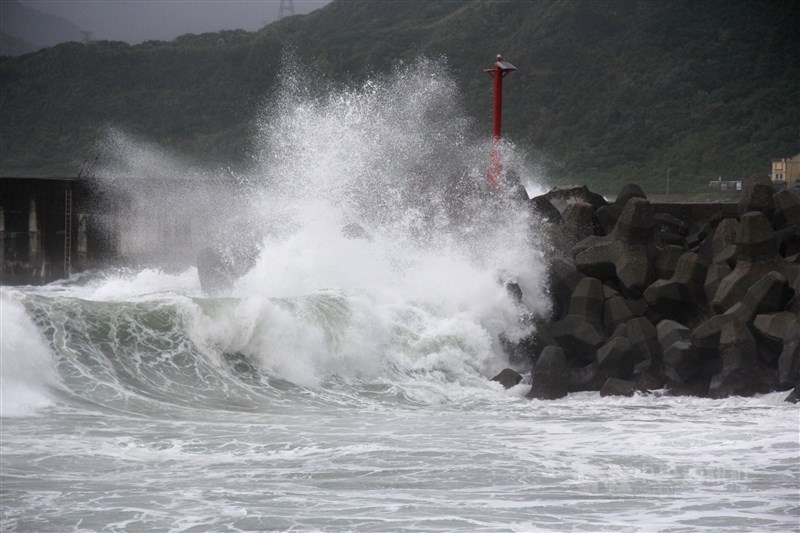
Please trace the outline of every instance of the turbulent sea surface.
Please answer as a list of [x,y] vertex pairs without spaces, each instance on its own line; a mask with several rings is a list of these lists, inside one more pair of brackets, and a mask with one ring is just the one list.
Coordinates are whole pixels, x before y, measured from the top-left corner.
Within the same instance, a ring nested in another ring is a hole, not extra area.
[[[2,531],[71,531],[434,530],[668,530],[789,531],[797,528],[799,515],[798,408],[782,401],[784,393],[720,401],[652,396],[601,399],[597,393],[574,394],[560,401],[527,401],[525,385],[506,391],[481,374],[470,332],[456,326],[457,316],[434,317],[426,310],[401,305],[388,311],[396,322],[374,368],[347,370],[367,364],[333,352],[334,361],[311,361],[278,349],[256,365],[242,357],[217,357],[210,346],[236,325],[224,321],[243,321],[253,336],[269,335],[275,320],[296,320],[320,336],[341,334],[364,296],[330,291],[254,305],[239,299],[206,299],[173,292],[158,292],[117,300],[88,300],[84,289],[54,286],[43,289],[2,289],[3,330],[2,405]],[[328,369],[319,382],[302,385],[276,376],[270,369],[297,364],[297,373],[310,372],[308,364]],[[289,345],[309,341],[294,337]]]
[[[509,363],[498,338],[519,339],[530,332],[530,315],[549,312],[543,267],[550,250],[533,213],[498,195],[481,192],[489,143],[474,140],[444,65],[424,60],[355,89],[313,88],[314,83],[289,77],[275,105],[258,118],[253,171],[210,193],[181,190],[189,171],[171,156],[119,132],[110,132],[99,186],[126,193],[124,254],[153,263],[152,250],[173,247],[160,239],[164,219],[176,215],[239,268],[232,286],[211,297],[202,292],[196,268],[155,267],[97,271],[42,287],[1,288],[0,495],[2,531],[569,531],[791,531],[800,527],[800,426],[797,406],[782,401],[786,393],[714,401],[653,395],[616,399],[583,392],[555,401],[527,401],[528,385],[506,390],[488,379]],[[503,145],[504,160],[530,189],[536,186],[536,174],[511,145]],[[498,280],[515,280],[523,290],[523,303],[516,302]],[[158,176],[160,185],[136,183],[136,175]]]

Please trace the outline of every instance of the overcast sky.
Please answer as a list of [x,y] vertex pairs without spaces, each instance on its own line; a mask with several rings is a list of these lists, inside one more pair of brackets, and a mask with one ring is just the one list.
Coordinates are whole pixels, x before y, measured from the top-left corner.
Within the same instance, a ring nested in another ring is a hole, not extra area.
[[[84,30],[91,32],[93,40],[120,40],[133,44],[148,40],[170,40],[184,33],[198,33],[238,28],[254,31],[279,18],[281,0],[18,0],[22,4],[42,12],[53,14],[68,19]],[[293,0],[295,14],[304,14],[327,4],[331,0]]]

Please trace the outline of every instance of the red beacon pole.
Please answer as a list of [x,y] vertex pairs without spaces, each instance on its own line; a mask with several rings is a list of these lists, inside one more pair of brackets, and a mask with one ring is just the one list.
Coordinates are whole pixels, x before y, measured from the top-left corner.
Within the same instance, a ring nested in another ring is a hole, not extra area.
[[502,187],[502,164],[500,159],[499,148],[501,133],[502,101],[502,88],[503,78],[511,72],[517,70],[513,65],[502,60],[502,56],[498,53],[494,66],[490,69],[484,69],[485,72],[491,75],[494,79],[493,110],[492,139],[491,157],[489,163],[487,180],[490,187]]

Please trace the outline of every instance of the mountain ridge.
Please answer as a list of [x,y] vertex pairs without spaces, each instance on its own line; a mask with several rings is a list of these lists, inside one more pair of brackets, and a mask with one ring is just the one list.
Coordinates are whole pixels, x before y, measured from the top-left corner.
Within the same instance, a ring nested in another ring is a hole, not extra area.
[[144,43],[134,46],[114,42],[72,43],[0,61],[2,174],[69,172],[97,138],[98,124],[112,122],[174,150],[211,162],[246,161],[253,114],[275,87],[283,50],[290,45],[299,61],[323,75],[351,82],[422,55],[446,56],[469,113],[490,132],[490,79],[482,72],[499,52],[519,68],[505,85],[504,134],[543,163],[552,184],[584,182],[600,190],[612,191],[625,181],[637,181],[650,188],[660,188],[669,170],[674,191],[701,192],[711,178],[737,179],[748,174],[768,172],[770,159],[800,152],[800,24],[800,4],[790,1],[760,2],[621,2],[448,0],[437,2],[392,2],[336,1],[308,15],[285,18],[256,32],[234,31],[182,36],[173,41]]
[[26,47],[22,48],[12,47],[7,49],[5,45],[0,53],[4,55],[19,55],[45,47],[56,45],[63,42],[83,40],[84,36],[80,27],[72,21],[63,17],[34,9],[15,0],[3,0],[0,6],[2,32],[8,43],[12,45],[14,38],[24,42]]

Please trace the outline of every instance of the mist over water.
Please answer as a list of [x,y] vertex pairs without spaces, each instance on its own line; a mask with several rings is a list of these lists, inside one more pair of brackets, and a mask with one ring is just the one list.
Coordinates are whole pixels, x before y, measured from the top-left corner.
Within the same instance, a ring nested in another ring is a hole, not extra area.
[[[546,313],[543,243],[537,241],[536,216],[501,192],[484,190],[489,146],[461,110],[457,88],[441,61],[421,60],[353,87],[338,87],[291,70],[276,97],[255,120],[252,169],[243,173],[195,168],[169,152],[117,129],[109,132],[96,184],[119,201],[108,208],[109,231],[121,231],[121,249],[132,265],[84,274],[43,287],[2,288],[2,455],[2,531],[135,530],[490,531],[662,529],[786,531],[800,519],[797,411],[777,394],[720,401],[655,396],[607,399],[585,392],[552,402],[527,401],[525,384],[506,390],[487,379],[509,364],[498,337],[518,339],[530,332],[526,314]],[[202,291],[195,262],[200,249],[216,248],[238,273],[230,287],[213,297]],[[535,193],[536,174],[511,144],[503,145],[503,162]],[[522,306],[510,298],[502,281],[517,280],[525,294]]]

